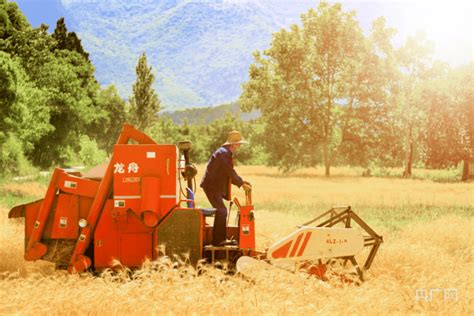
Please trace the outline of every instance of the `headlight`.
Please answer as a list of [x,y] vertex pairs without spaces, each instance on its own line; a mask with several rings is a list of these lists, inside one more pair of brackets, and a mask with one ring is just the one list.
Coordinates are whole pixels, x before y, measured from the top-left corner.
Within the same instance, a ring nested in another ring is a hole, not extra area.
[[88,223],[86,219],[80,219],[78,224],[80,224],[78,225],[82,228],[86,227]]

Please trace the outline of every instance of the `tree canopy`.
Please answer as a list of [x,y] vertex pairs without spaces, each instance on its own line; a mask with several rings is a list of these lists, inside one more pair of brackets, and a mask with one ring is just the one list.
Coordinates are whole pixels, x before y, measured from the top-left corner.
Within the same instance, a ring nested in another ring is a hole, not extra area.
[[[355,17],[355,12],[345,12],[340,4],[321,2],[316,10],[311,9],[301,16],[301,26],[295,25],[274,33],[270,47],[262,52],[254,52],[254,62],[249,69],[249,80],[243,84],[243,90],[240,100],[241,107],[246,111],[257,109],[262,113],[264,144],[271,163],[285,170],[323,163],[329,176],[331,166],[338,163],[358,164],[369,167],[373,164],[388,166],[405,165],[403,176],[410,176],[413,163],[420,163],[429,165],[439,159],[446,166],[456,165],[462,160],[466,166],[472,157],[472,145],[469,126],[472,109],[472,78],[467,70],[451,72],[446,64],[431,59],[432,45],[421,33],[409,38],[400,48],[395,48],[392,41],[395,30],[386,26],[384,18],[375,19],[369,36],[364,35]],[[451,145],[450,154],[440,155],[439,149],[448,138]],[[450,121],[444,126],[451,129],[443,132],[442,123],[445,119]]]
[[136,70],[137,79],[133,86],[133,94],[130,100],[131,109],[130,113],[132,122],[137,125],[138,129],[144,130],[154,122],[160,109],[160,101],[152,86],[155,80],[155,76],[152,72],[152,67],[148,65],[146,55],[143,53],[139,58]]

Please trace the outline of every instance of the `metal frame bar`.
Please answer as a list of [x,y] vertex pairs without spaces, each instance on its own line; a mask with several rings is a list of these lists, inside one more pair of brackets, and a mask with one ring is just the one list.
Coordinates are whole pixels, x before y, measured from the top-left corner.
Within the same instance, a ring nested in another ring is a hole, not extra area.
[[[364,247],[371,247],[370,251],[362,268],[358,264],[354,256],[348,257],[344,257],[346,263],[349,259],[356,270],[362,282],[363,280],[363,273],[370,268],[377,252],[380,246],[383,241],[383,237],[379,235],[352,210],[350,206],[336,206],[298,227],[307,226],[319,220],[323,220],[314,226],[319,227],[331,227],[341,222],[343,222],[346,228],[351,228],[354,222],[366,232],[370,236],[364,236]],[[323,219],[328,216],[330,218]]]
[[24,258],[30,261],[39,259],[47,253],[48,249],[47,245],[41,242],[41,238],[43,234],[49,214],[51,213],[53,206],[55,197],[58,190],[58,180],[60,176],[65,171],[59,168],[55,168],[49,185],[44,199],[41,205],[34,224],[33,230],[28,241],[25,251]]

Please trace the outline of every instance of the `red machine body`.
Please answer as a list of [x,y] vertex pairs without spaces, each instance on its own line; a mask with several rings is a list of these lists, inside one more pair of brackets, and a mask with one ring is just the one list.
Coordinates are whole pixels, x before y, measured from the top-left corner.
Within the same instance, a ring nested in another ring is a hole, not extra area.
[[246,205],[242,206],[236,197],[233,202],[236,204],[239,209],[239,223],[238,227],[239,231],[239,244],[240,248],[246,250],[250,253],[254,252],[255,248],[255,218],[253,210],[254,210],[251,199],[251,192],[248,192],[246,196]]
[[[103,176],[98,178],[85,176],[58,168],[54,170],[49,186],[44,199],[14,207],[9,214],[10,218],[25,217],[25,260],[44,260],[55,262],[58,267],[68,268],[68,272],[82,272],[89,268],[101,269],[114,267],[118,264],[129,267],[139,267],[146,259],[153,260],[162,255],[183,257],[195,264],[201,259],[206,258],[206,252],[215,250],[210,246],[213,226],[206,223],[205,217],[213,214],[212,210],[197,208],[195,200],[188,208],[189,197],[183,196],[181,187],[186,176],[185,168],[180,167],[180,151],[176,145],[165,145],[157,144],[150,138],[129,125],[125,125],[114,149],[112,157]],[[234,227],[228,227],[228,236],[233,236],[238,242],[238,246],[233,248],[238,254],[249,254],[255,251],[255,234],[253,208],[249,199],[247,205],[239,206],[239,224]],[[129,144],[130,139],[134,140],[136,144]]]

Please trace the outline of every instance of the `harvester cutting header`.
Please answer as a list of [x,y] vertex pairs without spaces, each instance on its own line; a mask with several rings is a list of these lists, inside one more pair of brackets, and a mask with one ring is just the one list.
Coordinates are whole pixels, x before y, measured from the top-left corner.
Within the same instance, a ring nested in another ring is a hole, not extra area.
[[[126,124],[123,128],[105,172],[98,175],[80,173],[59,168],[55,168],[44,198],[33,202],[16,206],[9,213],[10,218],[25,217],[25,261],[44,260],[55,263],[58,268],[65,268],[71,273],[116,268],[117,259],[123,266],[138,268],[146,259],[153,260],[164,255],[171,257],[185,255],[193,265],[203,259],[211,263],[218,259],[225,259],[239,270],[251,265],[272,264],[279,267],[303,268],[308,272],[323,278],[327,263],[338,258],[351,263],[361,279],[365,270],[369,269],[382,240],[372,229],[347,206],[334,208],[299,227],[295,232],[283,238],[265,251],[257,251],[255,243],[255,213],[250,190],[246,190],[246,201],[242,203],[234,197],[233,202],[238,208],[236,225],[226,226],[226,235],[229,240],[235,240],[235,244],[212,245],[213,225],[206,222],[206,218],[215,216],[216,209],[198,207],[195,198],[195,177],[197,173],[189,158],[192,143],[187,141],[171,144],[158,144],[147,135]],[[356,259],[365,247],[369,249],[363,266],[359,266]]]

